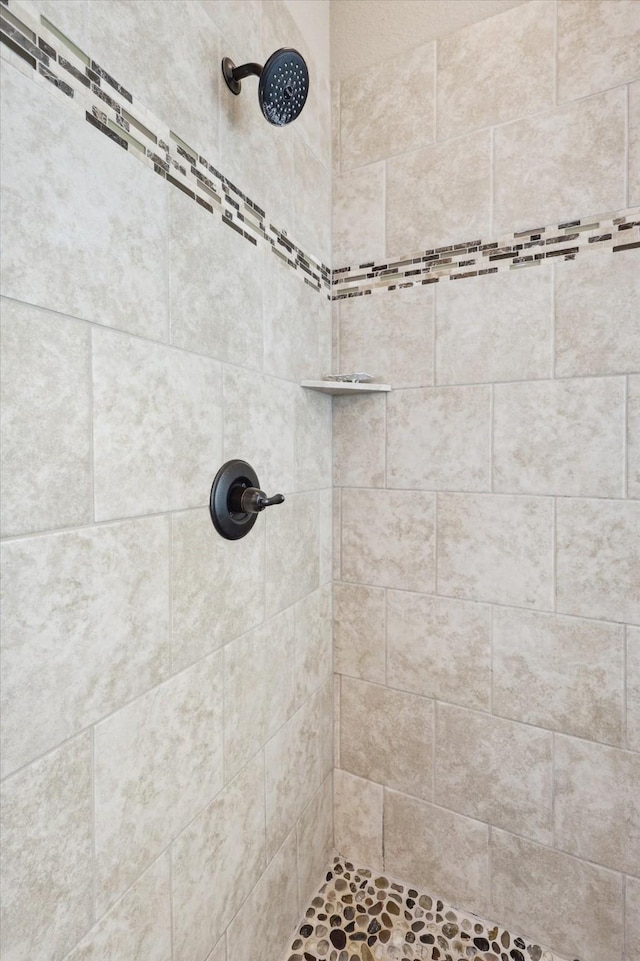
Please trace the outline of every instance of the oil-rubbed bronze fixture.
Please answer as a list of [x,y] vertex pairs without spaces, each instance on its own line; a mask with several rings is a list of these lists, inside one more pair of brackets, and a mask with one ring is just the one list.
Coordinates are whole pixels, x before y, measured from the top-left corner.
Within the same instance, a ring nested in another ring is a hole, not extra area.
[[269,497],[261,490],[256,471],[244,460],[233,459],[224,464],[217,473],[212,484],[210,499],[210,512],[212,521],[219,534],[225,538],[235,540],[246,536],[256,522],[258,514],[267,507],[282,503],[285,499],[281,493]]

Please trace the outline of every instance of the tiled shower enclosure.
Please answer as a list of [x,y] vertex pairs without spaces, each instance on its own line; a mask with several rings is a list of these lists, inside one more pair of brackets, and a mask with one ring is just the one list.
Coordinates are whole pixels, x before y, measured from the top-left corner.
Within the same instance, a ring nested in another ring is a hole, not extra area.
[[[2,953],[10,961],[639,961],[640,945],[640,4],[634,0],[527,0],[427,43],[417,34],[402,55],[351,73],[331,50],[326,0],[0,0],[2,54]],[[262,120],[253,77],[234,98],[221,80],[220,59],[262,62],[281,45],[300,49],[312,75],[309,100],[297,122],[278,130]],[[212,478],[224,460],[248,459],[266,489],[287,497],[238,542],[221,540],[206,507]],[[330,398],[299,386],[332,370],[368,370],[393,388],[388,394]],[[343,0],[333,0],[334,32],[349,29]]]

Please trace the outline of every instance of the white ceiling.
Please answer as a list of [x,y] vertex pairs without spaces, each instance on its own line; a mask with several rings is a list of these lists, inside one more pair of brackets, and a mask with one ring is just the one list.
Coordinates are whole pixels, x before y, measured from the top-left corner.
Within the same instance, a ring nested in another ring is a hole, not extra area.
[[401,57],[403,53],[417,46],[518,5],[527,0],[331,0],[331,72],[333,80],[340,80],[394,56]]

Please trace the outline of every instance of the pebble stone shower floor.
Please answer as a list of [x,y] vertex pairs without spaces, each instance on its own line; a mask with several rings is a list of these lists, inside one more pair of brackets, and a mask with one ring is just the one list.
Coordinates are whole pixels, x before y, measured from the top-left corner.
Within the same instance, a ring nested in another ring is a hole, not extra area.
[[470,961],[567,961],[533,941],[514,935],[504,928],[468,913],[457,910],[431,895],[365,868],[355,868],[353,864],[338,855],[305,915],[284,961]]

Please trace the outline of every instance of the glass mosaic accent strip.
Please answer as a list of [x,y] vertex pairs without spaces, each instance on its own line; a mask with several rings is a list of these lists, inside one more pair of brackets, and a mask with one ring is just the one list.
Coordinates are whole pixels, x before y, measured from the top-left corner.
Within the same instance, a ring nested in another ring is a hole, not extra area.
[[623,250],[640,249],[640,206],[621,211],[550,226],[532,228],[490,240],[475,239],[461,243],[423,251],[385,262],[374,262],[334,269],[332,277],[332,301],[436,283],[445,280],[455,281],[510,270],[530,268],[553,259],[569,260],[596,251],[617,252]]
[[308,907],[285,959],[289,961],[425,961],[567,961],[534,941],[517,935],[496,924],[452,907],[433,895],[366,868],[361,868],[338,856],[327,873],[324,882]]
[[19,7],[2,0],[0,11],[0,41],[20,59],[11,61],[38,82],[47,81],[64,95],[66,103],[96,129],[216,217],[254,246],[265,245],[316,291],[330,295],[331,279],[329,267],[300,248],[288,236],[286,231],[271,223],[265,211],[142,104],[123,86],[44,17],[38,23]]

